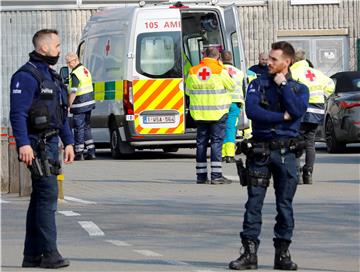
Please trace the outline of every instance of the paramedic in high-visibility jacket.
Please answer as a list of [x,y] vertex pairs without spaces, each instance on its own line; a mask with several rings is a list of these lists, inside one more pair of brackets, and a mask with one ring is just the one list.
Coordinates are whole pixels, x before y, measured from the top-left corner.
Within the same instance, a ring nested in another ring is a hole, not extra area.
[[308,62],[305,58],[305,52],[302,50],[297,50],[295,57],[295,63],[290,67],[293,79],[297,80],[305,85],[309,88],[310,97],[309,98],[309,105],[301,123],[301,130],[306,144],[305,151],[305,165],[301,168],[299,172],[302,170],[302,175],[300,174],[300,180],[305,184],[312,184],[312,175],[314,167],[315,157],[315,138],[318,125],[323,123],[325,110],[325,99],[333,93],[335,89],[335,85],[332,79],[326,76],[320,71],[310,67]]
[[91,74],[87,68],[79,62],[78,56],[74,53],[70,52],[65,57],[67,65],[72,70],[69,79],[69,109],[73,116],[73,121],[75,145],[75,160],[81,160],[85,159],[90,160],[95,159],[95,147],[90,125],[91,112],[95,107],[94,93]]
[[[203,184],[207,183],[216,184],[227,184],[232,182],[222,175],[222,159],[221,154],[226,124],[227,117],[231,103],[231,97],[230,92],[233,92],[235,88],[235,83],[229,75],[227,71],[219,60],[221,55],[216,47],[207,47],[204,52],[204,57],[200,64],[191,68],[186,83],[186,93],[190,99],[190,113],[197,125],[196,152],[196,164],[197,184]],[[211,149],[211,181],[208,180],[207,169],[207,146],[210,139]]]
[[225,135],[224,142],[222,148],[222,160],[228,163],[235,163],[235,143],[238,123],[241,110],[244,104],[243,94],[244,82],[244,76],[243,72],[235,67],[232,63],[232,53],[229,51],[223,51],[221,54],[223,63],[232,79],[235,81],[235,90],[231,94],[232,98],[232,102],[229,110],[228,117],[226,123]]

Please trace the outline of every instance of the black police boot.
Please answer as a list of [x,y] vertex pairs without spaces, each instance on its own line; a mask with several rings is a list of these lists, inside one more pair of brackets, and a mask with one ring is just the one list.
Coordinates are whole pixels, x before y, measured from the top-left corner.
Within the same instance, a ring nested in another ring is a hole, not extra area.
[[30,256],[24,255],[23,261],[22,263],[22,267],[39,267],[41,262],[41,255],[35,256]]
[[227,177],[221,176],[223,177],[212,179],[211,180],[211,184],[215,185],[224,184],[231,184],[232,182],[232,180],[225,178]]
[[251,240],[243,240],[242,242],[244,251],[239,258],[229,263],[229,268],[235,270],[242,270],[257,269],[258,265],[257,254],[257,248],[258,246],[255,241]]
[[274,265],[274,269],[285,270],[297,270],[297,267],[298,268],[296,263],[292,262],[291,257],[289,250],[289,248],[290,242],[285,240],[279,239],[274,239],[275,254]]
[[225,159],[226,163],[235,163],[236,161],[234,157],[230,156],[226,156]]
[[41,260],[40,267],[43,268],[48,268],[55,269],[63,267],[66,267],[70,265],[70,263],[68,259],[63,258],[57,250],[53,251],[44,253],[42,258]]
[[312,178],[312,168],[305,168],[304,166],[303,171],[302,177],[303,179],[303,183],[306,184],[311,184],[313,183]]

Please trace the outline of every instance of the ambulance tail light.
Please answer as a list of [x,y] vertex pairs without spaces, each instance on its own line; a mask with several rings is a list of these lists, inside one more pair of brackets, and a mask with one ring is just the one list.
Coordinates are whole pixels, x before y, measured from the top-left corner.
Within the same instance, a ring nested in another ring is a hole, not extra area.
[[124,82],[123,91],[123,103],[125,115],[134,115],[133,97],[132,86],[132,82],[130,81],[125,80]]

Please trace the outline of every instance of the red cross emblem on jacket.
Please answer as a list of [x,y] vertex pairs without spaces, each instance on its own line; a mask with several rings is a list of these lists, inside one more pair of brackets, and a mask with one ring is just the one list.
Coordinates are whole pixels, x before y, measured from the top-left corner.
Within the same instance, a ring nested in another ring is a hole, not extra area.
[[306,79],[307,77],[310,81],[314,81],[314,78],[317,76],[309,70],[308,69],[306,75],[305,73]]
[[205,66],[205,67],[200,68],[197,74],[197,76],[200,80],[204,81],[208,80],[211,76],[212,72],[211,74],[211,70],[210,68]]

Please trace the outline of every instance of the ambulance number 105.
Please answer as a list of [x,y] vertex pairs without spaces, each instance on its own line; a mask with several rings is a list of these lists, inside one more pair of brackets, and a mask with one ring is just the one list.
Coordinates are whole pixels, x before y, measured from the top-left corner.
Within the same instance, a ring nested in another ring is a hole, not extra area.
[[148,29],[157,29],[159,26],[158,22],[145,22],[145,27]]

